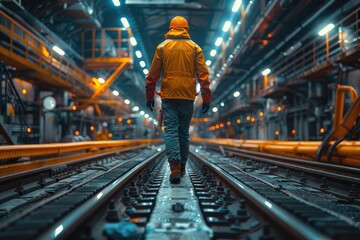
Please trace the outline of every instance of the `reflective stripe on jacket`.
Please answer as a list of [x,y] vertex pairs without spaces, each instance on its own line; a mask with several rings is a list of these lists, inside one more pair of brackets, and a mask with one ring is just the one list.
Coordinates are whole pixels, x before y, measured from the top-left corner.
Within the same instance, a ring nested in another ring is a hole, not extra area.
[[166,40],[162,43],[158,45],[150,68],[149,73],[146,77],[146,97],[148,101],[153,100],[157,81],[159,80],[161,72],[163,76],[160,95],[162,99],[179,99],[194,100],[196,95],[196,83],[195,76],[196,76],[201,87],[201,91],[204,103],[210,103],[211,93],[209,86],[210,84],[208,80],[209,74],[208,69],[205,63],[204,56],[201,48],[197,44],[190,40],[190,37],[187,31],[183,28],[173,28],[165,36]]

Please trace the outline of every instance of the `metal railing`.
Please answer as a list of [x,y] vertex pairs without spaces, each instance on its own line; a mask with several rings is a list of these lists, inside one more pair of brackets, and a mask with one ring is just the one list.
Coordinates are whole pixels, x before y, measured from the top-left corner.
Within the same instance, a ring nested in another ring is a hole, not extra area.
[[129,28],[104,28],[100,30],[94,29],[83,32],[81,36],[82,46],[82,56],[85,58],[123,58],[132,57],[132,46],[130,43],[130,37],[132,37],[132,34]]
[[3,62],[0,62],[0,113],[3,118],[2,122],[9,126],[8,132],[10,135],[14,131],[18,132],[19,135],[18,142],[23,143],[29,143],[28,126],[26,119],[25,110],[26,112],[25,106],[22,100],[17,91],[12,79],[11,75]]
[[[304,45],[294,52],[289,56],[285,57],[279,62],[272,66],[273,76],[284,76],[287,82],[292,81],[300,77],[305,77],[309,74],[317,70],[336,65],[334,62],[343,58],[347,57],[354,52],[359,50],[360,46],[360,7],[350,13],[347,17],[335,24],[335,29],[324,36],[320,36]],[[272,88],[269,84],[263,91],[263,95],[265,90]],[[272,87],[277,87],[276,79]]]
[[54,51],[50,45],[22,26],[2,11],[0,11],[0,56],[2,60],[22,69],[32,69],[39,73],[35,75],[42,80],[54,85],[60,86],[69,89],[75,88],[75,86],[84,88],[83,90],[88,89],[88,87],[92,82],[92,78],[88,74],[78,67],[77,68],[76,64],[56,53]]

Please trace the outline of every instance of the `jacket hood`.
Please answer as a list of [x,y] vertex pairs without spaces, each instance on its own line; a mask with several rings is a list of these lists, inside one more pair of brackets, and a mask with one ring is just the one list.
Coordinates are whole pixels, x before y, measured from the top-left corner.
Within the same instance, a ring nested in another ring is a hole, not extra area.
[[171,28],[165,35],[165,39],[190,39],[190,35],[189,34],[185,28]]

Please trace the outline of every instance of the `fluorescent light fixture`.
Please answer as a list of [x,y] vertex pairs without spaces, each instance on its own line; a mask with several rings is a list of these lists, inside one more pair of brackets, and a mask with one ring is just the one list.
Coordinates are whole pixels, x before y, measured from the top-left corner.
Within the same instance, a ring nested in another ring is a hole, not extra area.
[[118,96],[119,96],[119,92],[116,90],[114,90],[112,91],[113,95]]
[[99,192],[101,193],[97,194],[96,198],[97,196],[97,199],[99,199],[103,196],[103,192]]
[[210,66],[211,64],[211,60],[207,60],[206,63],[207,66]]
[[94,14],[93,13],[93,9],[90,7],[88,7],[87,10],[90,15]]
[[270,202],[266,201],[264,202],[265,204],[268,208],[272,208],[272,204]]
[[66,54],[65,53],[62,49],[57,46],[53,46],[53,48],[52,49],[56,52],[62,56]]
[[135,112],[139,111],[139,107],[138,106],[134,106],[132,109],[133,112]]
[[239,9],[242,3],[242,0],[236,0],[232,8],[232,12],[238,12]]
[[142,54],[138,49],[135,53],[137,57],[137,58],[141,58],[142,56]]
[[146,76],[149,72],[148,69],[144,69],[143,72]]
[[112,0],[114,5],[117,7],[121,5],[120,1],[118,0]]
[[263,69],[262,74],[264,76],[266,76],[272,71],[268,68],[264,70]]
[[129,105],[130,104],[130,100],[129,99],[125,99],[124,102],[125,104]]
[[143,69],[146,65],[144,61],[140,61],[140,63],[139,63],[142,68],[143,66]]
[[55,230],[54,233],[54,237],[56,237],[62,232],[64,228],[63,225],[59,225]]
[[145,114],[144,116],[145,118],[149,118],[149,114]]
[[122,23],[125,28],[129,28],[130,26],[129,22],[128,22],[127,18],[123,17],[122,16],[121,21]]
[[144,115],[146,113],[144,111],[140,111],[140,115]]
[[218,37],[215,43],[216,46],[220,46],[223,41],[223,38],[222,37]]
[[212,51],[211,49],[210,56],[214,57],[216,55],[217,51],[213,49]]
[[217,107],[213,107],[212,111],[214,112],[214,113],[218,111],[218,108]]
[[333,29],[335,26],[335,25],[331,23],[326,26],[320,31],[319,32],[318,34],[321,36],[323,36]]
[[240,96],[240,92],[238,91],[237,91],[233,93],[234,98],[235,97],[239,97]]
[[137,44],[137,42],[135,38],[133,37],[131,37],[130,40],[130,42],[132,46],[136,46]]
[[224,24],[223,28],[222,29],[223,33],[224,32],[230,31],[229,30],[231,26],[231,21],[226,21]]
[[98,82],[101,84],[104,84],[105,83],[105,79],[101,78],[98,78]]

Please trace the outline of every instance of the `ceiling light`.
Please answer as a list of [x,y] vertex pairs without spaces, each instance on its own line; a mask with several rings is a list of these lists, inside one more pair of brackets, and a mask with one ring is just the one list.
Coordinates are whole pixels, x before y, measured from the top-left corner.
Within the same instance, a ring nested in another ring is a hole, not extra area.
[[129,105],[130,104],[130,100],[129,99],[125,99],[124,102],[125,104]]
[[149,72],[148,69],[144,69],[143,72],[146,76]]
[[217,51],[213,49],[212,51],[211,49],[210,55],[213,57],[216,55]]
[[224,106],[224,102],[221,102],[220,105],[222,108]]
[[144,111],[140,111],[140,115],[144,115],[146,113]]
[[137,44],[137,42],[135,38],[133,37],[131,37],[130,40],[130,42],[132,46],[136,46]]
[[215,43],[216,46],[220,46],[223,41],[223,38],[222,37],[218,37]]
[[207,66],[210,66],[211,64],[211,60],[207,60],[206,63]]
[[263,69],[262,74],[264,76],[266,76],[272,71],[268,68],[264,70]]
[[284,56],[288,56],[290,55],[302,46],[302,43],[300,42],[298,42],[292,46],[283,53]]
[[242,3],[242,0],[236,0],[232,8],[232,12],[238,12],[239,9]]
[[239,97],[240,96],[240,92],[238,91],[237,91],[233,93],[234,98],[235,97]]
[[144,61],[140,61],[140,63],[139,63],[142,68],[146,66],[145,62]]
[[53,46],[53,48],[52,49],[56,52],[62,56],[66,54],[65,53],[62,49],[57,46]]
[[220,77],[221,76],[218,72],[218,74],[216,74],[216,77]]
[[320,31],[319,32],[318,34],[321,36],[323,36],[333,29],[335,26],[335,25],[331,23],[326,26]]
[[101,84],[104,84],[105,83],[105,79],[101,78],[98,78],[98,82]]
[[214,112],[214,113],[218,111],[218,108],[217,107],[213,107],[212,111]]
[[130,26],[129,22],[128,22],[127,18],[123,17],[122,16],[121,21],[122,23],[125,28],[129,28]]
[[135,53],[138,58],[141,58],[142,56],[142,54],[138,49]]
[[119,96],[119,92],[116,90],[114,90],[112,91],[113,95],[118,96]]
[[231,21],[226,21],[224,24],[223,28],[222,29],[223,33],[224,32],[230,31],[229,30],[231,26]]
[[138,106],[134,106],[132,109],[133,112],[135,112],[139,111],[139,107]]
[[149,114],[145,114],[144,116],[145,118],[149,118]]
[[117,7],[121,5],[120,1],[118,0],[112,0],[114,5]]

